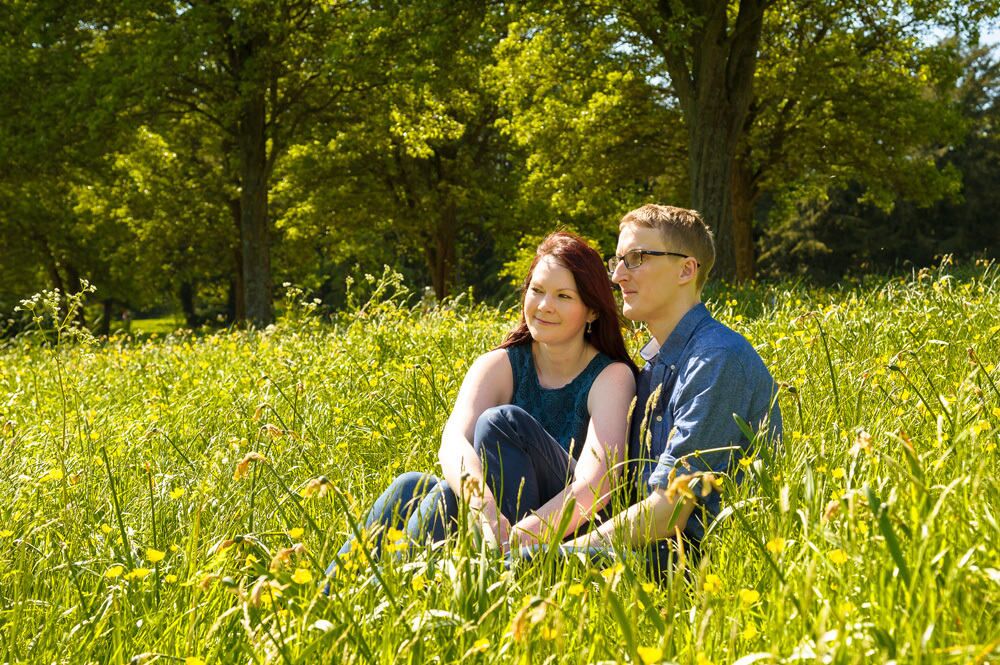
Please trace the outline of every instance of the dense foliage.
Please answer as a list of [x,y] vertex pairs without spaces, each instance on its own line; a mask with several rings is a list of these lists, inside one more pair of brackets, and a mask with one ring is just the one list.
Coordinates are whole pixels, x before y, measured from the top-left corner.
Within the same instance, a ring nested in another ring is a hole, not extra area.
[[[1000,597],[1000,480],[999,276],[993,264],[962,277],[942,269],[832,291],[785,284],[714,290],[709,309],[752,341],[783,386],[784,444],[777,453],[761,450],[741,461],[748,482],[722,484],[724,511],[705,542],[701,561],[685,563],[661,586],[630,562],[601,571],[541,562],[507,571],[497,554],[470,535],[436,551],[403,547],[374,569],[361,553],[322,590],[323,568],[364,508],[401,470],[434,470],[437,438],[466,366],[511,327],[514,313],[453,301],[428,308],[413,301],[392,275],[351,287],[348,313],[327,322],[295,291],[275,328],[133,339],[121,335],[100,343],[56,314],[60,298],[45,293],[27,304],[33,330],[0,346],[0,609],[0,661],[31,662],[187,662],[518,662],[673,661],[692,664],[748,662],[986,662],[997,658]],[[637,349],[643,335],[629,331],[630,346]]]
[[991,254],[1000,242],[990,213],[996,172],[996,62],[978,34],[998,13],[996,0],[895,2],[768,0],[692,2],[360,2],[229,0],[222,2],[13,0],[0,5],[0,242],[0,312],[6,317],[20,298],[46,288],[78,292],[83,278],[98,287],[90,303],[101,304],[102,332],[125,310],[181,310],[191,327],[206,320],[270,322],[274,287],[286,281],[307,286],[333,309],[345,304],[344,278],[392,264],[416,288],[430,288],[439,299],[471,289],[480,300],[504,293],[500,267],[516,259],[522,240],[566,224],[612,250],[616,221],[627,209],[652,200],[700,207],[717,233],[722,278],[805,273],[828,280],[872,266],[889,269],[948,251],[964,259]]

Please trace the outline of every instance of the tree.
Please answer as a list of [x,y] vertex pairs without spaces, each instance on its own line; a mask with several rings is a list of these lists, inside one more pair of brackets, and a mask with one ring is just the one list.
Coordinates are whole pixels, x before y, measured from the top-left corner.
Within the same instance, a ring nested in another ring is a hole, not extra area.
[[796,13],[793,22],[787,19],[796,10],[793,3],[781,1],[767,17],[751,106],[747,113],[746,130],[733,163],[732,199],[737,278],[750,278],[756,271],[752,233],[753,215],[763,195],[770,199],[770,225],[795,224],[801,204],[821,203],[837,192],[861,185],[863,200],[886,210],[902,199],[924,206],[959,191],[958,170],[938,162],[942,151],[961,142],[966,128],[951,90],[963,70],[953,42],[924,45],[915,42],[912,33],[875,12],[856,15],[841,3],[827,3]]
[[457,286],[480,282],[481,270],[469,257],[483,247],[491,249],[495,238],[513,246],[505,237],[520,225],[512,202],[516,197],[510,149],[496,125],[504,119],[484,78],[495,45],[505,31],[504,14],[479,3],[412,6],[411,11],[397,20],[403,33],[420,37],[403,48],[384,84],[346,102],[336,124],[314,124],[315,140],[295,147],[292,158],[281,174],[278,197],[286,209],[278,223],[286,234],[302,240],[300,256],[311,243],[320,242],[338,262],[362,261],[368,268],[383,261],[420,270],[440,299],[457,291]]
[[78,191],[76,209],[88,219],[114,223],[127,231],[127,238],[115,245],[111,264],[115,278],[130,277],[132,286],[129,304],[133,307],[160,304],[168,294],[177,298],[189,326],[195,328],[201,321],[195,305],[200,283],[230,284],[230,300],[235,294],[235,283],[229,283],[239,265],[239,250],[233,231],[238,229],[230,210],[235,188],[226,180],[224,169],[214,161],[218,156],[218,137],[212,126],[192,116],[164,126],[167,137],[157,134],[147,127],[139,127],[130,144],[108,158],[107,176]]
[[[784,77],[803,69],[821,73],[824,53],[848,54],[832,73],[849,72],[862,62],[863,52],[850,49],[868,48],[872,64],[885,57],[884,66],[871,67],[870,74],[883,75],[895,66],[897,79],[908,79],[923,64],[913,54],[920,50],[921,39],[936,25],[943,22],[971,31],[983,17],[996,12],[995,3],[899,2],[878,5],[852,0],[829,3],[800,0],[679,1],[647,0],[625,3],[598,1],[584,5],[596,24],[617,27],[619,37],[613,48],[657,62],[650,83],[668,82],[685,128],[690,204],[701,211],[715,231],[718,251],[717,270],[722,277],[747,277],[752,271],[752,254],[745,251],[751,239],[748,212],[765,185],[762,179],[746,187],[746,170],[735,172],[734,162],[756,148],[756,158],[744,159],[751,169],[763,162],[766,140],[752,141],[752,135],[764,122],[776,122],[774,115],[797,109],[815,110],[814,116],[796,110],[805,131],[792,140],[782,129],[771,136],[780,136],[784,150],[770,152],[774,174],[792,172],[779,167],[805,154],[820,155],[823,136],[823,116],[831,102],[821,77],[799,77],[801,100],[783,96]],[[569,16],[580,11],[578,3],[547,3],[533,13],[544,18],[539,22],[526,21],[512,40],[537,40],[549,24],[544,17],[556,13]],[[872,103],[868,106],[886,116],[905,108],[905,101],[919,98],[919,86],[887,97],[888,104],[880,106],[878,85],[867,88]],[[871,139],[862,114],[853,114],[854,124],[838,117],[843,130]],[[830,176],[818,160],[805,175]],[[761,79],[775,82],[759,98],[755,96]],[[866,177],[877,177],[876,169],[854,169]],[[845,87],[831,85],[828,92],[843,96]],[[824,151],[827,156],[841,147],[827,142]],[[589,31],[573,35],[577,40],[590,40]],[[928,135],[910,136],[907,147]],[[930,123],[921,122],[920,130],[932,130]],[[744,249],[737,267],[737,245]],[[740,209],[739,218],[734,218],[734,201]],[[864,140],[844,144],[845,151]],[[902,149],[900,159],[909,158]]]
[[497,47],[497,64],[490,69],[490,83],[509,117],[500,121],[505,134],[527,156],[520,197],[526,207],[537,208],[536,219],[565,224],[613,246],[617,221],[625,211],[651,199],[672,200],[687,196],[685,177],[686,155],[681,134],[681,117],[667,87],[657,77],[657,61],[641,51],[622,46],[620,25],[575,6],[557,12],[543,11],[520,13],[505,39]]
[[239,221],[243,301],[247,319],[258,326],[272,321],[271,222],[269,214],[269,190],[276,163],[297,140],[309,131],[310,124],[335,113],[346,96],[368,86],[382,73],[393,50],[391,22],[398,8],[390,4],[377,9],[365,3],[335,3],[313,0],[190,2],[153,0],[128,5],[127,15],[118,18],[110,39],[130,79],[142,85],[118,92],[124,97],[140,92],[143,107],[159,117],[184,118],[196,116],[216,127],[223,137],[217,162],[223,165],[238,194],[231,206]]
[[107,273],[105,257],[117,237],[117,229],[83,224],[75,207],[75,191],[86,184],[101,166],[105,153],[114,148],[128,129],[102,97],[93,93],[106,81],[112,64],[104,46],[99,3],[51,2],[40,1],[5,3],[0,7],[0,87],[6,91],[0,110],[0,239],[5,250],[0,257],[0,302],[6,310],[16,299],[47,287],[79,292],[80,277],[88,273]]
[[[811,277],[822,279],[839,279],[848,271],[890,270],[906,264],[929,265],[945,253],[961,259],[995,256],[995,248],[1000,246],[1000,229],[994,219],[1000,199],[994,184],[1000,176],[1000,148],[995,129],[1000,112],[997,101],[1000,66],[989,48],[959,45],[953,40],[945,40],[942,46],[958,50],[960,56],[954,67],[962,74],[949,90],[938,92],[952,100],[966,130],[964,141],[936,154],[937,173],[958,173],[961,190],[935,203],[910,192],[905,198],[889,199],[887,206],[878,191],[873,194],[858,180],[814,206],[798,207],[796,218],[781,216],[776,224],[771,225],[765,237],[766,253],[762,258],[763,268],[770,273],[804,273],[806,266]],[[935,183],[931,179],[924,184],[931,191]]]

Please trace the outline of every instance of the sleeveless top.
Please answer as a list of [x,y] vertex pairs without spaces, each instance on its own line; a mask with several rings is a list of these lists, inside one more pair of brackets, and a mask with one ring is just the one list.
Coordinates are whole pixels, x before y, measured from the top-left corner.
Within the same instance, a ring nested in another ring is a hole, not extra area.
[[594,381],[601,371],[615,361],[599,351],[586,367],[568,385],[555,389],[544,388],[540,385],[529,342],[505,348],[513,371],[514,390],[512,404],[525,410],[539,422],[546,431],[556,439],[564,450],[570,452],[572,444],[572,455],[578,458],[585,442],[590,418],[587,404],[589,392]]

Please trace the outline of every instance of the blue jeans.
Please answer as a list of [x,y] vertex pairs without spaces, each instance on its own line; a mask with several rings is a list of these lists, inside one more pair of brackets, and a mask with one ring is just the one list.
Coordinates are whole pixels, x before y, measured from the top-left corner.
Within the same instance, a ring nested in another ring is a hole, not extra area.
[[[525,410],[512,404],[487,409],[477,421],[474,434],[474,448],[483,463],[485,481],[496,498],[500,512],[512,523],[536,509],[563,490],[571,478],[576,463],[554,438]],[[445,480],[424,473],[408,472],[397,477],[374,503],[361,526],[363,530],[372,532],[375,558],[381,554],[383,534],[390,528],[400,530],[411,543],[422,544],[429,539],[435,542],[444,540],[457,526],[458,506],[456,494]],[[354,540],[353,534],[342,546],[328,572],[332,572],[341,556],[351,550]]]

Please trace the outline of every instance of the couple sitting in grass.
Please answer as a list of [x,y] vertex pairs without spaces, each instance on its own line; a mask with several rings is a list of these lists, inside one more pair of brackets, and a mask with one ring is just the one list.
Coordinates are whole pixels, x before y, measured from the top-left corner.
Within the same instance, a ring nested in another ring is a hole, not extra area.
[[[406,473],[398,477],[377,500],[362,524],[377,557],[387,532],[416,544],[442,540],[458,526],[458,515],[471,515],[500,546],[530,555],[534,547],[560,541],[560,552],[584,551],[592,559],[629,549],[642,552],[653,576],[666,572],[679,546],[696,553],[708,522],[720,511],[716,488],[722,475],[735,472],[750,443],[737,419],[760,431],[767,442],[780,437],[781,419],[775,398],[776,384],[758,354],[745,338],[713,319],[699,298],[715,256],[712,234],[696,211],[648,204],[622,217],[616,255],[605,264],[597,252],[572,234],[556,233],[543,240],[524,282],[521,321],[498,348],[479,357],[469,369],[444,430],[439,455],[444,478],[422,473]],[[646,364],[637,371],[624,344],[610,280],[621,288],[626,318],[644,323],[653,337],[639,353]],[[358,544],[352,538],[341,548],[331,570]],[[609,498],[620,489],[623,509]]]

